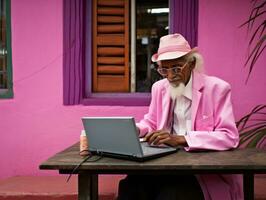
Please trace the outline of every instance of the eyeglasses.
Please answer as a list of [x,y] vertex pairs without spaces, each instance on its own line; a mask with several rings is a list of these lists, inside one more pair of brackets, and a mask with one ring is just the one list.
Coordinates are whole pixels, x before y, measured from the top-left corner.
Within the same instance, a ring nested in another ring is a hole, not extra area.
[[171,71],[172,74],[176,74],[183,70],[187,64],[187,61],[185,64],[180,67],[181,66],[169,68],[159,67],[157,69],[158,73],[164,76],[167,75],[169,75],[167,74]]

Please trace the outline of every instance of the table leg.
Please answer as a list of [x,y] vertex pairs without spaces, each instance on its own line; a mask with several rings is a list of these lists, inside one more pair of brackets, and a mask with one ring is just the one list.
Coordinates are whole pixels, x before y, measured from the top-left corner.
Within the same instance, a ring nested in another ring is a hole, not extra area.
[[93,174],[81,173],[79,174],[78,175],[78,200],[98,200],[98,176],[97,174]]
[[243,180],[244,198],[246,200],[254,200],[254,174],[252,173],[245,173],[243,176]]

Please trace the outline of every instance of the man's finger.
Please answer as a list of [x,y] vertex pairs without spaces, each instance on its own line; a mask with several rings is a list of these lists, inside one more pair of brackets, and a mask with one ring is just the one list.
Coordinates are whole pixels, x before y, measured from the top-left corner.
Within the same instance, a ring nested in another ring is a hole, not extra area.
[[153,143],[156,138],[162,133],[160,132],[154,132],[150,137],[148,140],[149,145],[150,144]]
[[157,145],[165,144],[170,145],[171,145],[171,139],[172,138],[168,137],[167,138],[160,140]]
[[149,141],[149,144],[154,143],[152,144],[156,144],[158,141],[159,140],[164,138],[168,136],[168,132],[162,131],[160,132],[154,133],[151,137]]
[[160,130],[156,130],[156,131],[151,132],[147,134],[146,133],[145,139],[146,137],[146,141],[149,141],[150,137],[154,134],[160,132]]
[[153,143],[154,145],[158,145],[160,142],[161,141],[166,139],[167,137],[168,139],[168,135],[164,134],[160,134],[162,135],[158,135],[154,140]]

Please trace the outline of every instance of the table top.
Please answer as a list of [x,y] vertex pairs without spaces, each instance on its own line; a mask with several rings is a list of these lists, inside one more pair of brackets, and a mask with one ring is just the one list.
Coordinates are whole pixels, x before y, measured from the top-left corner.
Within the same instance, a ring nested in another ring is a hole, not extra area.
[[[246,149],[238,149],[227,151],[214,151],[188,152],[181,150],[175,153],[158,158],[147,161],[141,162],[117,159],[114,158],[104,157],[94,163],[93,160],[97,158],[92,156],[91,161],[86,162],[80,166],[78,171],[85,171],[98,174],[103,173],[116,173],[155,172],[159,170],[169,173],[174,173],[172,172],[181,173],[194,171],[192,172],[197,173],[245,173],[249,172],[256,173],[266,173],[266,151],[253,148],[248,148]],[[39,167],[42,169],[58,170],[62,173],[69,173],[85,158],[79,155],[79,142],[56,154],[44,162]]]

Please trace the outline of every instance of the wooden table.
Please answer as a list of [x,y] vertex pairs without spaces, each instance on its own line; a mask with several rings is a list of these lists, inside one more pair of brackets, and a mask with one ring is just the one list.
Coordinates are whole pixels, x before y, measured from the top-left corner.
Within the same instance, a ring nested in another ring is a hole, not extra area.
[[[243,174],[245,200],[249,200],[254,199],[254,174],[266,174],[266,150],[251,149],[240,149],[229,151],[216,152],[212,151],[204,152],[186,152],[182,149],[176,153],[148,161],[142,162],[129,161],[105,157],[95,162],[85,162],[76,172],[78,175],[78,194],[79,200],[94,200],[98,199],[98,174],[151,174],[155,173],[168,174]],[[71,172],[83,159],[79,154],[79,143],[76,144],[53,156],[39,166],[40,169],[59,170],[59,173],[64,174],[70,174]]]

